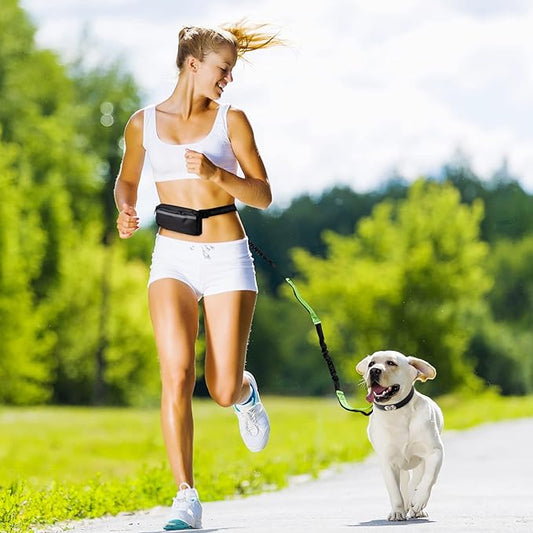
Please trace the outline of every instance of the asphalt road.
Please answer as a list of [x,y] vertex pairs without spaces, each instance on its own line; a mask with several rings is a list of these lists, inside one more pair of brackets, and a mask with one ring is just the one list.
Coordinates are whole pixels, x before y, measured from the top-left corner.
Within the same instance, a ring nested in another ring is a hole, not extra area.
[[[345,465],[324,473],[318,480],[296,483],[284,490],[236,500],[203,503],[203,531],[227,533],[261,533],[283,531],[294,533],[323,532],[370,533],[391,532],[393,527],[405,533],[461,532],[468,533],[479,532],[488,533],[533,532],[533,417],[514,421],[486,425],[463,432],[448,432],[444,434],[445,458],[439,479],[434,489],[428,506],[429,518],[391,523],[386,520],[389,509],[387,495],[376,458],[372,457],[363,463]],[[48,533],[67,531],[74,533],[160,533],[165,522],[167,509],[160,507],[149,511],[93,520],[86,520],[44,530]]]

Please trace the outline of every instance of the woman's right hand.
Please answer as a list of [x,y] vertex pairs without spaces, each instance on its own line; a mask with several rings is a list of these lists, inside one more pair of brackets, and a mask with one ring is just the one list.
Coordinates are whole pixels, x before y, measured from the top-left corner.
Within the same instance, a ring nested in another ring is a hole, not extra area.
[[119,238],[125,239],[131,237],[135,231],[139,228],[139,218],[137,215],[135,208],[125,203],[122,205],[122,209],[119,213],[117,220],[117,227],[119,234]]

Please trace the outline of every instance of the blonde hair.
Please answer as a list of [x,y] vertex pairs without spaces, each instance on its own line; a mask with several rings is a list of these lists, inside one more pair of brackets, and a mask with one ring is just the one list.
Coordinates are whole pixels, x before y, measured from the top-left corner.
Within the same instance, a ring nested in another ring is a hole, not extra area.
[[178,41],[178,52],[176,62],[178,69],[182,68],[186,58],[190,55],[203,62],[208,53],[215,51],[224,45],[228,45],[235,49],[237,57],[241,58],[248,52],[264,48],[285,44],[283,40],[278,37],[279,32],[268,32],[268,24],[252,24],[243,19],[234,23],[221,25],[220,28],[209,28],[194,26],[186,26],[180,30]]

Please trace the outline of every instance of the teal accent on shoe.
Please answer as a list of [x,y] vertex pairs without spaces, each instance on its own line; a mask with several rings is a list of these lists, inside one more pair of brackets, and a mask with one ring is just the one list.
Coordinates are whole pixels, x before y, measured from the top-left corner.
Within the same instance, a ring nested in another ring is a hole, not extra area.
[[250,404],[254,405],[256,402],[256,395],[254,387],[250,385],[251,391],[251,393],[248,399],[245,401],[241,403],[240,403],[236,405],[242,406],[246,406]]
[[189,530],[193,529],[190,525],[185,522],[181,520],[170,520],[164,527],[163,529],[167,531]]

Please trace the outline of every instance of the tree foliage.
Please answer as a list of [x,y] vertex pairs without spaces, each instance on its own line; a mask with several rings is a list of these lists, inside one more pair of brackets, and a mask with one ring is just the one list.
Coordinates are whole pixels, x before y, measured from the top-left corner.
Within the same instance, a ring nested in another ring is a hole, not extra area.
[[37,259],[43,255],[42,249],[43,235],[37,226],[34,217],[29,217],[24,227],[24,231],[13,231],[19,226],[23,211],[24,196],[17,180],[17,174],[13,168],[18,156],[18,146],[0,143],[0,190],[2,194],[0,205],[0,336],[2,340],[2,347],[0,359],[0,403],[42,402],[48,400],[49,394],[46,386],[50,378],[50,365],[44,356],[45,347],[49,341],[49,337],[43,333],[40,324],[40,316],[35,312],[33,291],[31,282],[36,273]]
[[506,239],[500,240],[494,245],[488,265],[489,271],[497,281],[488,296],[490,313],[477,330],[471,346],[471,352],[475,354],[476,368],[479,374],[490,383],[496,385],[506,394],[525,394],[533,392],[533,358],[528,355],[533,339],[533,234],[516,241]]
[[[89,403],[94,401],[94,387],[98,380],[95,355],[102,346],[102,357],[106,362],[102,379],[109,390],[109,403],[135,403],[157,396],[157,372],[143,288],[147,277],[147,266],[136,260],[128,260],[121,244],[114,249],[103,246],[111,215],[102,198],[112,197],[111,175],[118,167],[120,141],[126,114],[139,102],[138,94],[130,76],[124,75],[115,63],[103,70],[82,72],[79,64],[73,75],[51,51],[37,49],[34,40],[34,28],[16,1],[8,0],[0,5],[0,183],[3,199],[0,209],[0,316],[0,333],[3,343],[0,364],[0,402],[18,404],[54,401],[69,403]],[[117,124],[101,123],[102,110],[99,101],[115,103]],[[102,330],[109,334],[102,344]]]
[[442,392],[473,383],[473,372],[464,355],[473,331],[474,320],[482,307],[482,298],[491,287],[491,279],[484,268],[489,246],[479,240],[479,226],[483,211],[481,203],[469,207],[460,203],[459,195],[453,187],[420,181],[411,186],[407,199],[398,202],[386,201],[376,207],[371,216],[362,220],[352,236],[342,236],[330,232],[323,235],[328,249],[326,258],[316,257],[301,249],[295,252],[295,262],[303,277],[302,288],[323,312],[329,326],[329,343],[344,367],[353,376],[354,364],[367,354],[380,349],[394,349],[429,360],[438,368],[440,377],[433,385],[433,389]]
[[[508,394],[533,392],[533,376],[526,365],[518,363],[522,349],[530,340],[532,310],[530,280],[533,273],[531,258],[526,252],[533,230],[533,197],[503,170],[497,172],[491,180],[482,180],[473,173],[464,159],[446,164],[438,177],[427,179],[435,184],[450,185],[459,192],[461,203],[479,210],[484,206],[483,215],[479,214],[479,238],[490,250],[487,260],[480,265],[494,281],[489,292],[478,303],[479,308],[468,324],[475,331],[469,337],[465,354],[466,363],[483,380]],[[406,198],[411,187],[402,179],[394,179],[372,193],[362,194],[345,187],[328,190],[317,196],[304,195],[295,199],[283,212],[272,210],[261,212],[244,209],[243,214],[251,241],[260,245],[277,264],[279,272],[293,277],[299,269],[291,259],[291,248],[305,248],[313,257],[326,258],[329,234],[346,236],[353,233],[353,228],[382,203]],[[256,265],[265,280],[262,287],[274,293],[278,291],[283,278],[260,259]],[[419,287],[415,286],[401,311],[409,313],[404,318],[411,316],[412,310],[426,305]],[[385,291],[385,272],[368,277],[368,284]],[[327,320],[324,325],[328,339],[337,328]],[[260,306],[254,322],[272,320],[271,316],[263,316]],[[275,391],[279,390],[277,381],[269,385]],[[351,267],[351,258],[346,258],[346,269]],[[346,379],[351,379],[354,371],[351,367]],[[366,335],[373,335],[370,329],[363,328]],[[280,336],[280,344],[285,344],[287,339]],[[427,263],[427,274],[432,268],[432,263]],[[342,217],[336,217],[338,209],[342,212]],[[328,374],[324,367],[316,370]],[[432,211],[428,211],[427,217],[436,214]],[[446,235],[446,223],[442,220],[444,231]],[[359,314],[356,324],[362,324]],[[293,224],[293,220],[299,220],[299,225]],[[384,235],[388,233],[383,222]],[[340,296],[330,293],[332,299]],[[321,232],[328,238],[320,238]],[[301,334],[296,328],[293,334]],[[457,218],[454,213],[449,220]],[[381,312],[379,306],[373,311]],[[343,246],[349,247],[343,239]],[[364,294],[358,297],[364,301]]]

